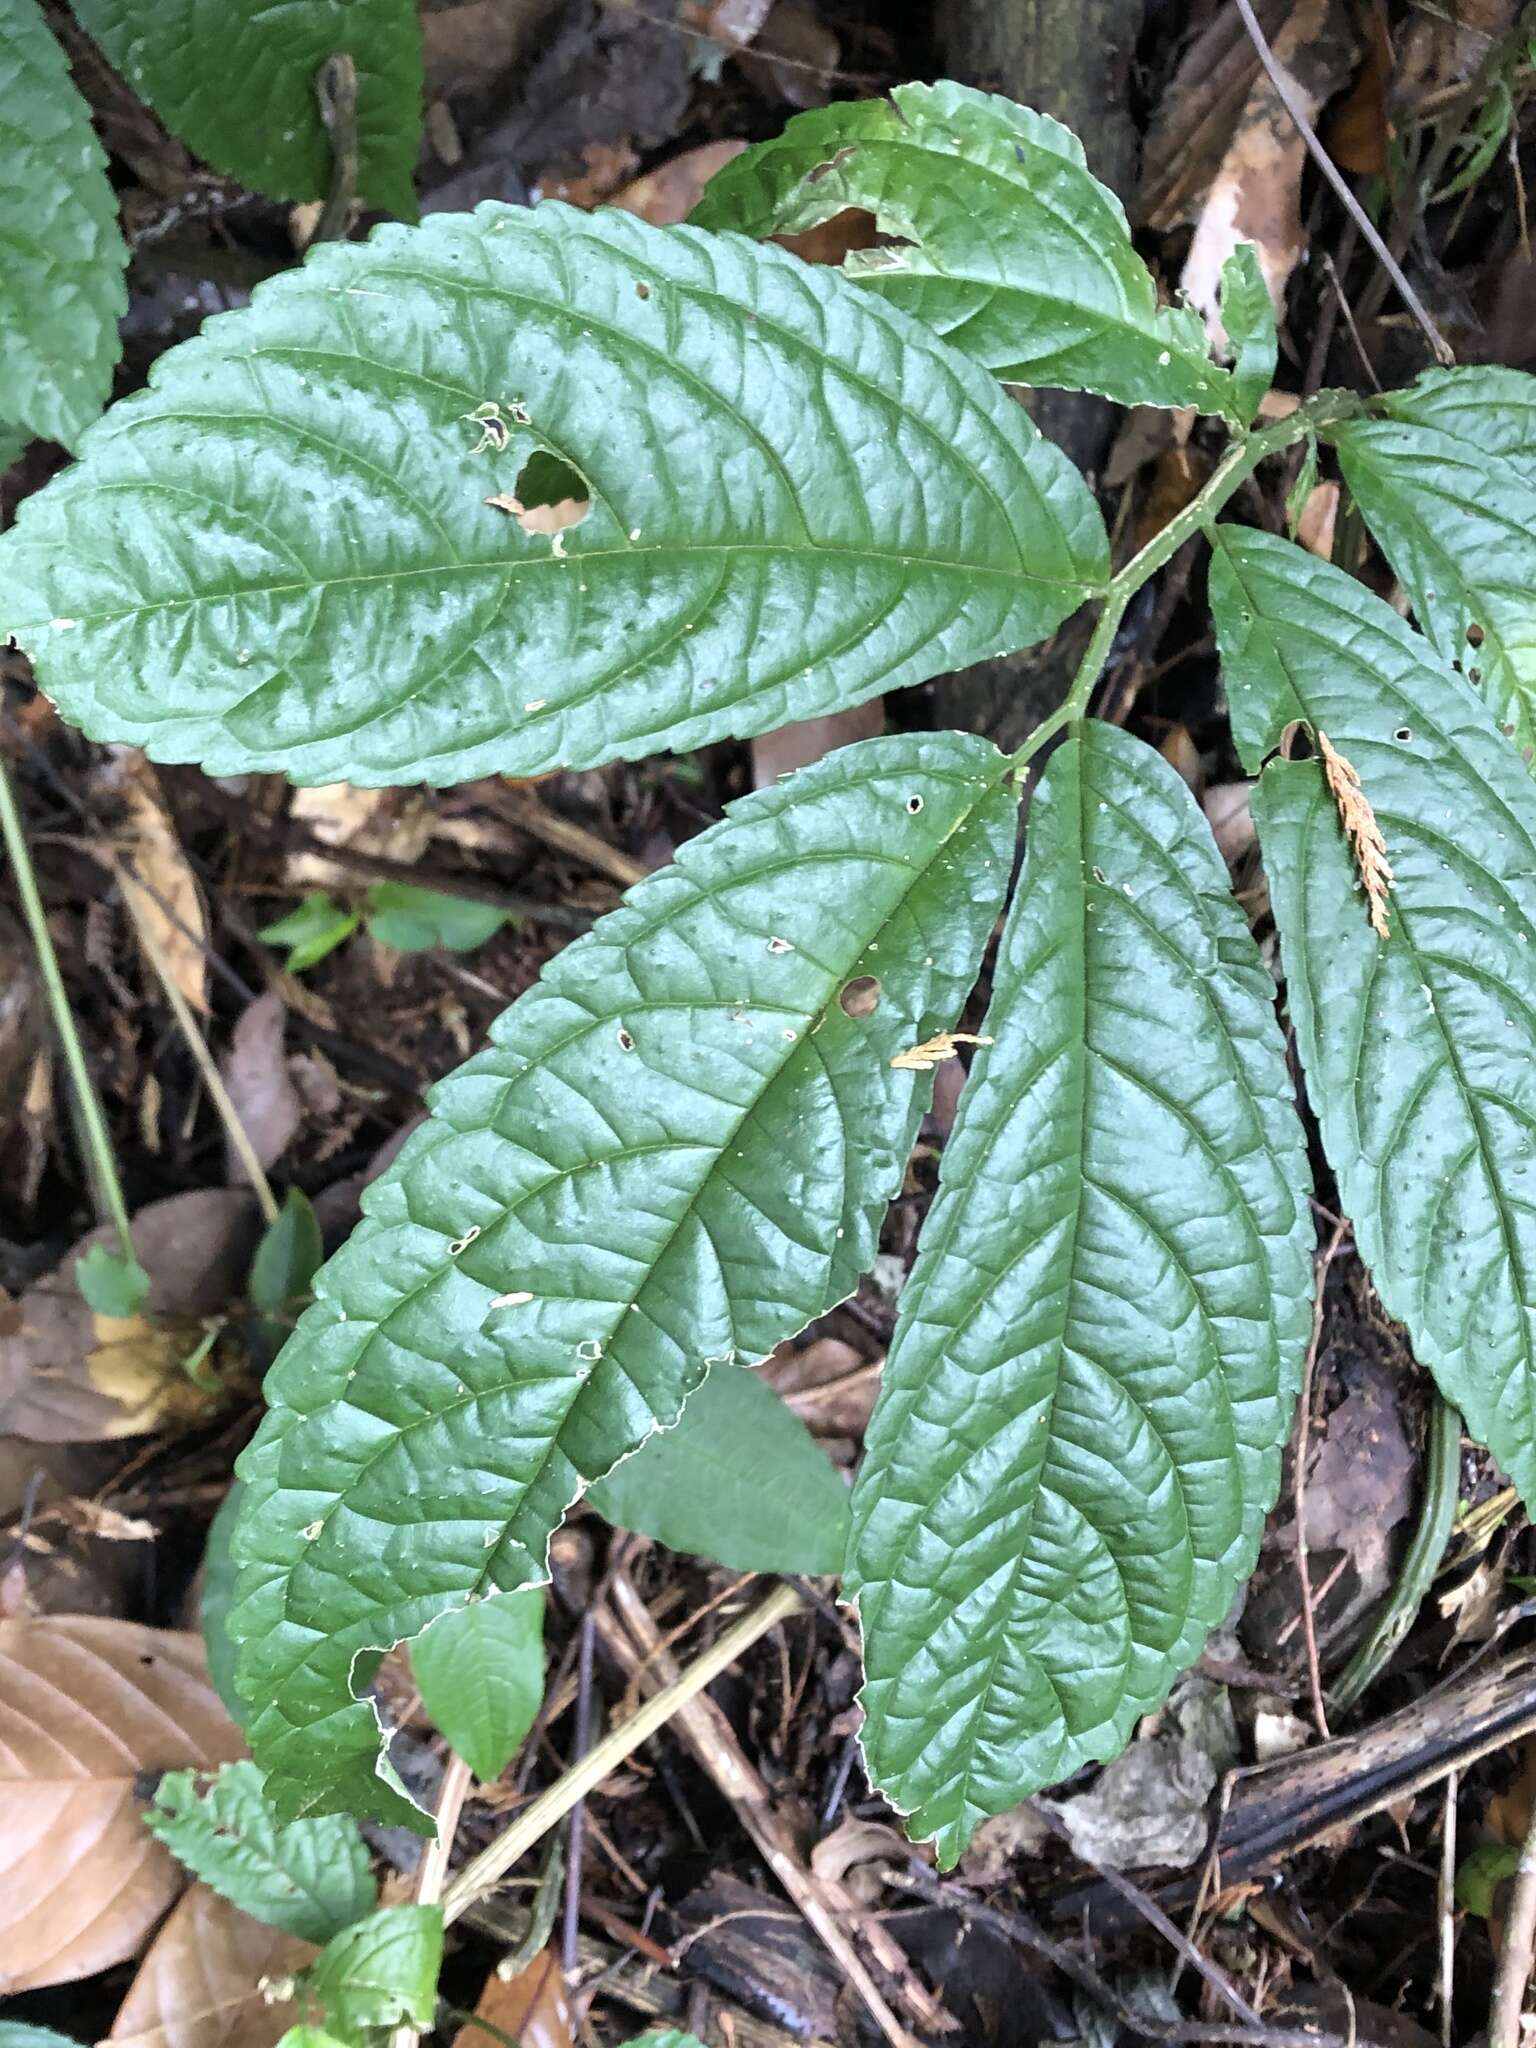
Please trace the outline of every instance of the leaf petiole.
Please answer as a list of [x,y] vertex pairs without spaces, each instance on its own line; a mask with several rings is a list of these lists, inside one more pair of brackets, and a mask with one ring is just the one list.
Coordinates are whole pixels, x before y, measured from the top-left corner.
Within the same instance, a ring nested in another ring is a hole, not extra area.
[[1206,483],[1185,508],[1140,549],[1106,584],[1103,609],[1065,699],[1026,739],[1011,757],[1012,772],[1021,780],[1034,754],[1066,727],[1079,721],[1086,712],[1089,698],[1113,646],[1115,636],[1132,597],[1191,538],[1210,523],[1265,459],[1360,409],[1360,400],[1350,393],[1328,389],[1270,428],[1235,439]]

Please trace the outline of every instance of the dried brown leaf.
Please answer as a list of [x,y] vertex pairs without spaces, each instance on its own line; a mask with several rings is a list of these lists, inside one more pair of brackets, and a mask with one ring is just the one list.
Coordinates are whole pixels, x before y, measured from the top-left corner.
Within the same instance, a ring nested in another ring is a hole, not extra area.
[[241,1738],[208,1681],[201,1638],[109,1619],[53,1617],[0,1621],[0,1990],[11,1993],[88,1976],[132,1956],[181,1889],[184,1873],[171,1855],[144,1827],[133,1787],[139,1772],[216,1767],[243,1754]]
[[126,816],[118,850],[123,858],[119,872],[124,890],[132,890],[144,920],[159,947],[176,986],[196,1012],[207,1012],[207,925],[201,892],[183,850],[153,769],[141,749],[122,747],[114,750],[112,781],[125,806]]
[[205,1885],[196,1883],[181,1897],[147,1951],[113,2025],[109,2040],[126,2048],[267,2048],[301,2017],[292,2001],[269,2002],[261,1987],[263,1979],[281,1980],[304,1966],[316,1952],[312,1946],[250,1917]]
[[708,143],[677,155],[628,184],[614,196],[613,203],[656,226],[680,225],[696,207],[709,180],[748,146],[744,140],[728,139]]
[[0,1433],[46,1442],[99,1441],[140,1434],[170,1419],[191,1420],[207,1413],[215,1397],[189,1379],[181,1368],[203,1333],[203,1321],[241,1296],[261,1226],[254,1199],[239,1189],[199,1189],[147,1206],[134,1219],[135,1250],[152,1283],[145,1314],[123,1320],[94,1315],[78,1292],[74,1262],[91,1244],[116,1242],[109,1229],[94,1230],[78,1243],[55,1270],[19,1297],[0,1332]]
[[[240,1121],[264,1169],[270,1169],[287,1148],[303,1122],[303,1108],[287,1064],[285,1049],[286,1008],[279,992],[270,989],[246,1007],[236,1023],[220,1071]],[[233,1182],[244,1178],[243,1167],[230,1149],[226,1151],[226,1177]]]
[[1325,777],[1335,802],[1369,902],[1371,926],[1383,941],[1391,935],[1386,905],[1394,877],[1380,829],[1353,765],[1334,746],[1320,729],[1316,734]]
[[767,787],[795,769],[807,766],[837,748],[885,733],[886,717],[883,698],[876,698],[850,709],[787,725],[751,741],[753,783],[756,788]]
[[486,2030],[495,2028],[501,2037],[516,2041],[520,2048],[571,2048],[574,2040],[572,2016],[560,1960],[553,1949],[543,1951],[529,1966],[507,1980],[494,1971],[487,1979],[474,2009],[484,2026],[466,2025],[455,2037],[451,2048],[483,2048],[497,2037]]
[[[1307,152],[1303,138],[1267,75],[1259,75],[1247,97],[1235,131],[1202,203],[1181,282],[1219,346],[1226,340],[1218,310],[1223,263],[1241,241],[1252,241],[1277,314],[1282,311],[1287,282],[1306,245],[1298,201]],[[1346,0],[1297,0],[1273,44],[1274,55],[1290,75],[1310,119],[1315,120],[1321,109],[1351,74],[1356,48]]]
[[991,1037],[964,1032],[941,1031],[927,1040],[892,1057],[889,1063],[892,1068],[930,1073],[943,1062],[958,1058],[958,1046],[962,1043],[986,1047],[994,1042]]

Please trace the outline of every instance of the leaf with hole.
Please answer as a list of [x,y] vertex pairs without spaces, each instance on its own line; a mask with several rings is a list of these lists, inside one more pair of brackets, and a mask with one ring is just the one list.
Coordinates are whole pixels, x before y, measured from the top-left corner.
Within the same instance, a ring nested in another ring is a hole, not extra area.
[[976,738],[930,732],[852,746],[741,802],[555,961],[492,1030],[493,1045],[433,1091],[433,1115],[364,1197],[365,1222],[316,1279],[316,1299],[266,1383],[270,1410],[239,1466],[248,1494],[234,1549],[245,1569],[230,1628],[243,1645],[237,1683],[258,1704],[247,1731],[281,1813],[342,1809],[422,1826],[419,1811],[377,1767],[379,1727],[372,1705],[353,1699],[349,1675],[359,1654],[415,1635],[446,1610],[544,1579],[547,1541],[570,1501],[679,1413],[712,1364],[757,1359],[850,1292],[875,1255],[882,1212],[897,1189],[932,1079],[890,1066],[894,1055],[952,1022],[973,977],[1010,868],[1017,794],[1004,757]]
[[1124,403],[1196,408],[1237,418],[1240,402],[1231,377],[1212,362],[1202,321],[1189,308],[1159,307],[1156,283],[1133,247],[1124,211],[1115,195],[1091,175],[1078,138],[1052,119],[1003,98],[946,81],[897,87],[888,99],[839,104],[796,115],[779,137],[748,150],[712,178],[691,221],[713,230],[735,229],[759,236],[808,230],[848,207],[867,210],[896,245],[850,252],[842,266],[847,277],[914,315],[1004,382],[1098,391]]
[[1536,757],[1536,378],[1504,367],[1429,371],[1408,389],[1378,401],[1385,417],[1351,420],[1331,429],[1342,475],[1411,601],[1419,623],[1436,648],[1477,687],[1496,721],[1530,764]]
[[451,1747],[484,1783],[496,1781],[535,1723],[544,1692],[544,1588],[535,1587],[446,1612],[412,1644],[411,1667],[425,1709]]
[[[1251,804],[1263,850],[1298,1045],[1339,1195],[1386,1312],[1407,1326],[1415,1353],[1530,1503],[1536,1492],[1536,789],[1472,689],[1380,600],[1341,572],[1280,538],[1221,527],[1210,585],[1237,744],[1249,772],[1263,771]],[[1383,907],[1389,936],[1378,938],[1337,800],[1318,758],[1265,760],[1297,723],[1351,765],[1393,874]]]
[[1123,1746],[1137,1718],[1161,1703],[1251,1569],[1278,1475],[1309,1324],[1312,1237],[1304,1150],[1267,976],[1235,904],[1208,829],[1182,781],[1148,746],[1093,721],[1054,755],[1031,807],[1025,866],[1005,930],[985,1033],[942,1164],[940,1189],[900,1311],[857,1486],[845,1583],[860,1607],[866,1662],[864,1749],[873,1780],[952,1865],[981,1819]]
[[250,1761],[226,1764],[210,1782],[187,1770],[165,1776],[144,1819],[152,1832],[190,1870],[252,1918],[318,1944],[373,1910],[377,1898],[367,1850],[354,1822],[341,1816],[279,1824],[265,1795],[262,1773]]
[[6,468],[30,436],[43,436],[73,448],[107,401],[120,349],[117,323],[128,307],[123,275],[127,260],[105,155],[93,131],[89,108],[72,81],[67,61],[35,0],[0,0],[0,235],[5,247],[5,290],[0,305],[0,338],[6,361],[0,395],[0,469]]
[[356,172],[359,195],[366,204],[411,220],[417,212],[413,181],[422,125],[422,42],[412,0],[306,0],[302,7],[274,7],[261,0],[222,0],[216,5],[188,5],[185,0],[70,0],[77,18],[137,94],[197,153],[215,168],[256,192],[277,200],[322,200],[332,184],[334,142],[317,89],[322,66],[336,53],[349,54],[356,68]]
[[433,2026],[437,1978],[442,1959],[443,1913],[438,1906],[406,1905],[380,1909],[332,1938],[301,1979],[301,1995],[317,2001],[325,2013],[325,2030],[364,2048],[374,2030],[408,2025],[422,2031]]
[[[16,632],[49,695],[94,737],[142,743],[156,760],[198,760],[212,774],[277,768],[304,782],[445,782],[494,771],[525,776],[770,730],[1044,637],[1106,579],[1108,541],[1083,479],[985,375],[895,308],[776,249],[550,205],[437,216],[421,229],[381,228],[366,246],[328,246],[159,362],[153,387],[113,410],[74,468],[28,499],[0,545],[0,631]],[[591,511],[570,530],[533,534],[488,500],[509,493],[535,453],[552,449],[582,474]]]
[[848,1528],[848,1495],[841,1477],[805,1426],[774,1391],[750,1370],[722,1365],[712,1370],[673,1428],[652,1438],[590,1491],[591,1502],[610,1522],[646,1535],[679,1551],[700,1555],[735,1570],[828,1574],[840,1571]]

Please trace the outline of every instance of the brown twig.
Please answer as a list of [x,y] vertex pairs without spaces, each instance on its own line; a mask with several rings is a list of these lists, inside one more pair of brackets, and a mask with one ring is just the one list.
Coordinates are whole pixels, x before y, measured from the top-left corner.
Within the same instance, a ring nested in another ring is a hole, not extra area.
[[1092,1861],[1075,1848],[1070,1831],[1046,1803],[1038,1800],[1030,1801],[1030,1809],[1053,1834],[1073,1848],[1074,1855],[1123,1898],[1167,1941],[1184,1963],[1205,1980],[1242,2020],[1253,2026],[1263,2025],[1260,2014],[1239,1992],[1225,1972],[1198,1949],[1153,1899],[1119,1870]]
[[1301,1609],[1309,1685],[1315,1725],[1323,1742],[1331,1739],[1324,1704],[1305,1528],[1306,1470],[1310,1447],[1311,1405],[1315,1367],[1321,1343],[1328,1272],[1350,1228],[1346,1219],[1339,1219],[1315,1264],[1313,1320],[1303,1371],[1293,1469],[1293,1491],[1295,1526],[1295,1561],[1301,1599]]
[[1518,2048],[1525,1995],[1530,1979],[1536,1947],[1536,1805],[1532,1814],[1519,1858],[1502,1943],[1489,2017],[1489,2048]]
[[983,1905],[957,1885],[940,1880],[924,1866],[914,1863],[904,1872],[888,1871],[886,1881],[933,1904],[950,1907],[964,1918],[1023,1945],[1050,1962],[1134,2035],[1169,2043],[1236,2044],[1236,2048],[1351,2048],[1343,2036],[1328,2031],[1171,2020],[1128,2005],[1084,1956],[1052,1938],[1023,1915]]
[[577,822],[549,809],[533,792],[506,785],[485,796],[486,805],[520,831],[600,872],[626,889],[644,879],[652,871],[643,864]]
[[[875,1922],[868,1921],[844,1886],[815,1876],[805,1868],[762,1782],[721,1710],[701,1693],[675,1715],[675,1730],[725,1795],[780,1884],[841,1969],[892,2048],[918,2048],[915,2038],[899,2019],[850,1939],[849,1928],[859,1926],[881,1964],[895,1976],[915,2017],[931,2027],[943,2021],[942,2008],[917,1982],[893,1938]],[[653,1680],[667,1680],[676,1668],[660,1645],[659,1631],[632,1582],[624,1573],[614,1573],[610,1591],[611,1608],[598,1611],[597,1624],[606,1645],[628,1670],[644,1669]]]
[[1457,1801],[1459,1773],[1453,1769],[1446,1777],[1442,1827],[1442,1850],[1438,1886],[1438,1909],[1440,1932],[1440,2028],[1442,2048],[1452,2048],[1455,1929],[1455,1898],[1454,1887],[1457,1846]]
[[[562,1964],[568,1984],[572,1980],[576,1968],[586,1821],[585,1799],[577,1801],[569,1816],[562,1941]],[[579,1762],[591,1746],[593,1710],[593,1620],[590,1612],[582,1617],[579,1634],[576,1716],[571,1762]]]
[[1250,0],[1234,0],[1262,66],[1306,146],[1399,293],[1401,299],[1425,335],[1438,362],[1448,367],[1455,363],[1454,353],[1401,268],[1400,264],[1321,143],[1293,81],[1275,55]]

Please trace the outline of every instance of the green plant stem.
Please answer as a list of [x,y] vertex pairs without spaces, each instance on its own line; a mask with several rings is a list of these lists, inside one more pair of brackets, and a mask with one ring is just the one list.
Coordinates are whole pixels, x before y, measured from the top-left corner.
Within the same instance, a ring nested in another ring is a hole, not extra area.
[[726,1632],[671,1683],[654,1694],[530,1804],[505,1831],[465,1865],[443,1893],[444,1923],[451,1924],[479,1897],[491,1889],[515,1862],[628,1756],[768,1630],[804,1608],[804,1598],[794,1586],[783,1584]]
[[1358,405],[1352,394],[1328,390],[1277,424],[1234,442],[1198,494],[1111,579],[1105,589],[1104,607],[1064,702],[1042,722],[1011,757],[1013,772],[1021,777],[1034,755],[1061,730],[1082,718],[1132,596],[1191,538],[1210,523],[1265,458],[1298,442],[1326,422],[1343,416]]
[[7,765],[0,757],[0,832],[15,875],[18,895],[36,955],[55,1029],[61,1044],[77,1102],[88,1155],[102,1207],[117,1233],[122,1254],[135,1258],[131,1224],[100,1099],[91,1078],[47,922]]
[[1338,1710],[1352,1707],[1398,1649],[1434,1579],[1453,1526],[1459,1491],[1462,1419],[1457,1409],[1436,1393],[1431,1414],[1426,1450],[1424,1495],[1419,1520],[1387,1604],[1329,1692]]

